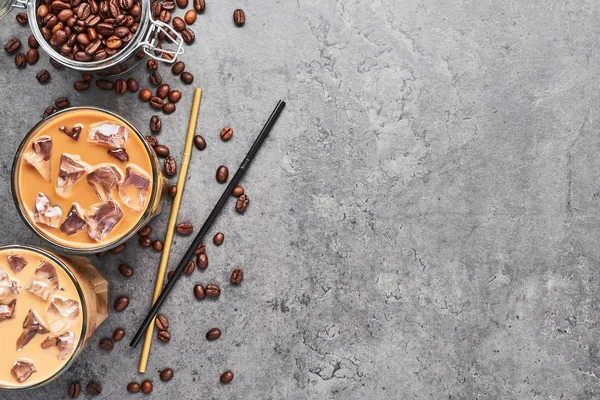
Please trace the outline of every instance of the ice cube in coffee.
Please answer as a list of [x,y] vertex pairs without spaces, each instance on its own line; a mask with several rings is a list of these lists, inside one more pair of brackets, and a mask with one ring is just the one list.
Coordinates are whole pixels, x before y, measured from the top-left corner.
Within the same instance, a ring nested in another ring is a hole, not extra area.
[[[13,196],[21,214],[29,226],[42,237],[65,250],[81,253],[91,253],[114,247],[130,237],[160,210],[161,198],[166,182],[155,154],[143,137],[134,127],[123,119],[111,113],[92,108],[75,108],[54,115],[38,124],[25,138],[16,156],[13,171]],[[76,138],[71,134],[76,130],[78,134]]]

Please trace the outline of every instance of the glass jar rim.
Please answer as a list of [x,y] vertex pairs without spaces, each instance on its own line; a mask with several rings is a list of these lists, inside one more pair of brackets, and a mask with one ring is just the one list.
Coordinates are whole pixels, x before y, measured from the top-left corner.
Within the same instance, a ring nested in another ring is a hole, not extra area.
[[0,246],[0,252],[7,250],[20,250],[31,251],[49,259],[56,264],[60,266],[69,277],[73,283],[75,287],[80,300],[82,313],[82,328],[78,338],[77,345],[73,351],[68,361],[57,371],[46,379],[29,386],[7,387],[0,386],[0,391],[8,391],[12,392],[25,391],[35,389],[45,385],[53,381],[70,367],[84,345],[85,333],[87,330],[87,324],[88,316],[87,305],[81,284],[66,263],[53,253],[40,247],[25,245],[13,244],[15,245],[8,245]]
[[[21,218],[30,229],[39,237],[52,246],[62,251],[72,254],[85,255],[103,252],[115,247],[123,243],[133,237],[138,230],[144,225],[153,211],[151,206],[160,195],[159,189],[161,176],[156,163],[154,160],[155,156],[153,151],[143,135],[132,123],[122,116],[114,112],[99,107],[89,106],[76,106],[61,110],[41,120],[33,126],[29,132],[24,137],[16,151],[12,166],[11,177],[11,186],[13,201]],[[67,112],[72,112],[79,110],[90,110],[102,112],[117,118],[128,126],[140,140],[149,157],[152,171],[152,190],[146,208],[136,223],[125,235],[110,242],[99,246],[83,247],[73,247],[58,243],[38,229],[27,216],[20,198],[20,191],[17,177],[22,153],[32,134],[38,131],[39,127],[53,118]]]

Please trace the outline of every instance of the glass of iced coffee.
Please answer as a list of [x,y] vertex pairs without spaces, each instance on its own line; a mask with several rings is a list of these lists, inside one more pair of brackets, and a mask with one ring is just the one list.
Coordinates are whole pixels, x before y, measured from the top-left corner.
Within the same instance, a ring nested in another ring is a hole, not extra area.
[[108,282],[91,264],[87,258],[78,256],[70,258],[58,256],[45,250],[34,247],[14,245],[0,248],[0,390],[23,390],[41,386],[51,381],[67,369],[80,353],[97,328],[108,316]]
[[78,107],[64,110],[43,120],[32,129],[21,143],[13,162],[12,181],[13,198],[22,218],[33,231],[63,252],[86,254],[104,251],[119,245],[131,237],[155,215],[160,212],[166,181],[156,155],[140,132],[123,118],[111,112],[95,108]]

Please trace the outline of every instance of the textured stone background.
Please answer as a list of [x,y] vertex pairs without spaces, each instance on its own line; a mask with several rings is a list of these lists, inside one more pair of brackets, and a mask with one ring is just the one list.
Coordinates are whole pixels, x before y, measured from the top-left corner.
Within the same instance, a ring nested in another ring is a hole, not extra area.
[[[424,0],[239,2],[211,1],[194,26],[198,38],[183,58],[205,92],[198,129],[208,140],[207,151],[194,153],[179,220],[203,221],[223,188],[214,181],[214,171],[221,162],[235,169],[279,97],[289,104],[243,182],[252,200],[246,216],[237,215],[230,204],[212,230],[225,232],[225,244],[219,248],[209,245],[210,268],[180,281],[177,293],[163,309],[171,319],[173,340],[167,345],[155,342],[147,376],[155,381],[154,398],[274,399],[539,398],[588,399],[599,397],[598,289],[600,190],[598,52],[600,5],[594,1],[538,1]],[[19,220],[10,200],[10,163],[20,139],[56,97],[67,94],[75,105],[98,105],[118,111],[146,130],[153,111],[130,94],[117,97],[94,88],[81,95],[71,89],[77,74],[51,69],[52,82],[40,87],[33,75],[48,63],[46,56],[35,66],[17,72],[11,57],[2,54],[0,64],[2,138],[0,195],[3,202],[2,243],[40,244]],[[94,260],[110,278],[113,299],[124,293],[133,298],[126,312],[112,314],[71,370],[46,388],[26,395],[30,400],[63,397],[71,381],[102,383],[104,398],[124,398],[128,381],[143,379],[135,372],[139,353],[122,342],[109,354],[98,349],[98,340],[122,325],[130,337],[147,310],[159,255],[132,242],[121,255]],[[192,89],[186,86],[178,112],[165,118],[161,138],[178,155],[182,150]],[[222,282],[224,291],[219,301],[197,303],[191,294],[194,282]],[[24,40],[29,33],[10,17],[0,30],[2,44],[15,34]],[[232,288],[225,283],[233,267],[243,267],[247,276],[240,288]],[[246,9],[247,26],[235,29],[230,17],[237,6]],[[136,275],[127,281],[115,269],[123,260],[136,267]],[[219,341],[207,343],[203,334],[215,325],[225,332]],[[220,142],[217,132],[226,124],[236,130],[232,142]],[[157,370],[174,367],[176,377],[166,385],[158,380]],[[237,375],[228,387],[217,382],[220,372],[230,367]],[[176,263],[192,239],[178,238],[172,259]],[[157,234],[164,234],[166,213],[152,223]],[[146,83],[144,67],[131,74]],[[177,82],[166,68],[161,69],[168,83]],[[2,394],[3,399],[24,398]]]

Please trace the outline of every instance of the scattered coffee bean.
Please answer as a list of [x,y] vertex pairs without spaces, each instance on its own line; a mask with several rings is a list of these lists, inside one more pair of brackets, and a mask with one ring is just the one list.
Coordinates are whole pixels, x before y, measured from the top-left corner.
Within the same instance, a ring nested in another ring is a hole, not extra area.
[[139,244],[144,247],[150,247],[152,244],[152,240],[148,237],[141,237],[139,240]]
[[163,105],[162,110],[165,114],[169,114],[173,113],[176,109],[176,107],[174,103],[167,103]]
[[28,38],[28,47],[36,49],[39,48],[39,44],[34,35],[30,35]]
[[206,248],[206,245],[204,243],[200,243],[197,247],[194,253],[194,254],[198,255],[205,252]]
[[167,275],[167,277],[169,280],[172,279],[173,275],[174,275],[175,271],[171,270],[173,271],[169,271]]
[[230,283],[233,284],[237,285],[240,284],[243,279],[243,271],[240,269],[234,269],[230,277]]
[[68,396],[71,398],[76,398],[79,396],[81,388],[79,383],[75,382],[76,383],[71,383],[68,390]]
[[55,106],[59,109],[69,107],[70,103],[70,102],[67,97],[60,97],[55,100]]
[[172,23],[173,27],[177,32],[181,32],[186,29],[186,25],[183,19],[179,17],[174,17]]
[[141,90],[139,94],[139,98],[143,101],[147,101],[146,102],[150,100],[152,96],[152,92],[149,89],[145,88]]
[[228,169],[227,167],[222,165],[223,166],[219,166],[216,172],[216,179],[219,183],[223,183],[227,182],[228,176]]
[[196,135],[194,138],[194,144],[197,149],[202,151],[203,150],[206,148],[206,142],[204,138],[200,135]]
[[178,75],[182,73],[185,69],[185,65],[182,61],[178,61],[173,65],[171,69],[173,74]]
[[194,287],[194,295],[198,300],[202,300],[206,297],[206,293],[204,287],[200,284],[196,284]]
[[146,225],[147,226],[142,227],[138,233],[139,236],[143,237],[148,236],[152,233],[152,229],[150,226]]
[[149,76],[149,80],[152,85],[157,86],[161,84],[162,82],[162,77],[159,72],[154,72]]
[[119,149],[111,149],[107,150],[108,154],[113,157],[117,158],[120,162],[125,162],[129,161],[129,157],[127,152],[126,149],[122,148],[117,148]]
[[144,394],[148,394],[152,392],[153,386],[151,381],[149,380],[144,380],[141,385],[141,390]]
[[171,340],[171,336],[169,332],[165,330],[160,330],[157,335],[157,338],[161,341],[165,343],[167,343]]
[[25,67],[27,63],[27,59],[26,55],[22,53],[18,53],[15,57],[14,61],[17,68],[23,68]]
[[176,5],[177,4],[173,1],[162,1],[161,3],[162,9],[169,11],[171,11],[175,9]]
[[121,312],[126,309],[129,303],[129,300],[127,296],[121,296],[116,299],[114,303],[114,307],[115,311],[120,312]]
[[92,80],[93,76],[91,73],[87,72],[83,72],[82,75],[82,80],[88,82],[90,82]]
[[183,72],[180,77],[181,81],[186,84],[190,84],[193,82],[194,78],[194,77],[191,73],[187,72]]
[[214,284],[207,284],[205,288],[206,294],[209,297],[219,297],[220,295],[220,289],[218,285]]
[[42,70],[41,70],[36,74],[36,78],[40,83],[44,83],[48,81],[50,79],[50,75],[48,71],[44,69]]
[[196,261],[199,269],[203,270],[207,268],[208,266],[208,258],[207,254],[203,252],[197,255],[197,259]]
[[171,197],[175,197],[177,193],[177,189],[176,185],[171,185],[168,190],[168,195]]
[[169,177],[170,177],[174,176],[177,172],[176,160],[171,156],[169,156],[165,159],[164,164],[164,168],[165,174]]
[[113,84],[111,81],[103,79],[97,79],[96,82],[95,81],[97,87],[102,90],[112,90],[114,85]]
[[154,59],[149,59],[147,62],[147,66],[148,70],[152,71],[156,71],[158,67],[158,61]]
[[150,129],[153,134],[157,134],[160,133],[162,126],[162,122],[161,118],[157,115],[153,115],[150,120]]
[[176,3],[179,8],[187,8],[188,4],[188,0],[176,0]]
[[240,27],[244,25],[245,21],[245,14],[243,10],[241,9],[236,9],[233,14],[233,19],[236,25]]
[[240,196],[236,202],[236,209],[239,213],[243,213],[246,209],[249,203],[249,198],[247,194],[244,194]]
[[12,53],[16,51],[21,47],[21,43],[19,39],[15,38],[11,38],[4,46],[4,50],[8,53]]
[[118,268],[120,273],[124,276],[128,278],[132,276],[134,271],[133,270],[129,265],[125,264],[120,264]]
[[154,108],[158,109],[162,109],[162,108],[164,104],[163,100],[159,97],[155,96],[152,96],[150,99],[150,105]]
[[181,222],[183,223],[178,223],[176,226],[176,230],[178,234],[184,235],[188,235],[192,233],[193,231],[193,227],[191,223],[187,222]]
[[28,21],[28,17],[26,13],[25,12],[21,12],[16,15],[16,20],[19,24],[23,25],[27,24]]
[[118,79],[115,84],[115,89],[118,94],[124,94],[127,90],[127,84],[125,80],[119,79]]
[[169,381],[173,378],[174,374],[172,369],[170,368],[166,368],[160,372],[160,377],[161,381]]
[[162,251],[164,245],[163,245],[162,241],[158,240],[154,240],[152,243],[152,246],[155,251]]
[[221,383],[225,384],[229,384],[233,379],[234,376],[232,371],[228,370],[228,371],[223,372],[220,377],[220,379]]
[[146,136],[145,138],[147,142],[150,146],[154,148],[155,147],[159,144],[158,143],[157,139],[153,136]]
[[221,334],[221,330],[218,328],[211,328],[206,334],[206,339],[211,341],[220,338]]
[[63,65],[58,62],[52,58],[51,59],[50,57],[49,62],[55,69],[62,69],[64,68]]
[[76,81],[73,86],[76,91],[81,92],[89,89],[90,85],[91,84],[87,81],[83,81]]
[[244,194],[244,190],[242,186],[238,185],[236,185],[232,191],[232,195],[236,197],[238,197]]
[[188,27],[188,28],[185,29],[180,33],[185,43],[189,44],[195,41],[195,34],[192,29]]
[[158,315],[156,319],[155,320],[156,327],[160,330],[168,330],[169,326],[168,319],[163,315]]
[[127,78],[127,88],[129,91],[134,93],[138,91],[139,87],[137,80],[133,78],[129,78],[128,80]]
[[160,84],[156,91],[156,96],[160,97],[162,99],[168,98],[167,97],[170,90],[170,86],[167,84]]
[[39,59],[39,52],[38,50],[34,48],[30,48],[27,52],[26,55],[27,64],[32,65],[36,64]]
[[224,239],[224,234],[220,232],[218,232],[214,235],[213,239],[213,243],[218,246],[219,246],[223,243]]
[[123,244],[117,246],[109,250],[110,253],[113,254],[118,254],[125,250],[126,246],[124,242]]
[[125,337],[125,333],[124,329],[120,328],[118,328],[113,332],[112,339],[115,341],[120,341]]
[[169,91],[168,98],[169,102],[173,103],[177,103],[181,98],[181,92],[178,90],[174,90],[170,92]]
[[57,109],[53,106],[50,106],[46,108],[43,114],[43,118],[46,118],[51,115],[55,113],[56,113]]
[[193,273],[195,269],[195,264],[193,261],[189,261],[184,270],[184,273],[187,275],[189,275]]
[[194,8],[196,12],[200,13],[204,12],[205,8],[205,0],[193,0],[194,2],[193,1]]
[[189,10],[185,13],[184,18],[185,22],[188,24],[192,24],[196,21],[197,15],[195,11],[193,10]]
[[86,389],[89,394],[93,396],[98,396],[101,392],[101,386],[98,384],[93,382],[89,382],[86,388]]
[[111,340],[107,338],[105,338],[99,341],[99,347],[103,350],[107,351],[111,351],[113,348],[113,344]]
[[223,141],[227,141],[232,137],[233,133],[233,131],[231,127],[227,126],[223,128],[220,133],[220,136]]
[[127,386],[127,391],[130,393],[138,393],[140,390],[140,384],[136,382],[130,382]]
[[154,147],[155,153],[160,157],[164,157],[162,158],[169,156],[170,151],[168,147],[164,145],[158,145]]

